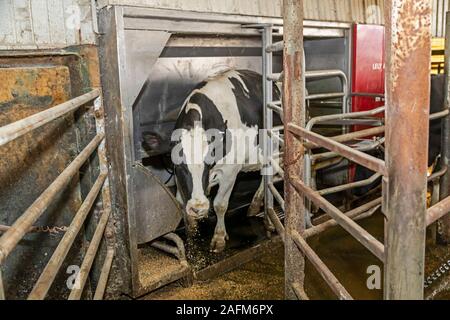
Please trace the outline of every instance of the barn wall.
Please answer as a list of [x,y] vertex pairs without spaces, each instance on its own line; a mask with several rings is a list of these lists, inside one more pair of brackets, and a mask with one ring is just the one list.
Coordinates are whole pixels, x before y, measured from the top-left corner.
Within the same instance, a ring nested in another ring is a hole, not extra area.
[[[92,0],[0,0],[0,50],[61,48],[74,45],[91,44],[96,43],[90,4]],[[97,0],[98,9],[107,5],[125,5],[172,9],[191,11],[271,17],[280,17],[282,10],[282,0],[138,0]],[[305,0],[305,15],[307,19],[378,24],[383,24],[383,12],[384,0]],[[445,13],[449,7],[449,0],[431,0],[433,4],[433,19],[432,24],[434,37],[444,37]]]
[[[98,6],[113,5],[120,5],[143,6],[155,8],[161,8],[194,11],[234,14],[275,17],[280,17],[282,10],[282,0],[171,0],[98,0]],[[367,23],[372,24],[384,24],[383,14],[384,0],[305,0],[304,5],[305,15],[306,19],[315,20],[320,20]],[[448,9],[450,0],[429,0],[433,2],[433,35],[436,37],[444,37],[445,13]]]
[[60,48],[74,45],[91,44],[95,44],[95,35],[93,31],[92,17],[90,0],[0,0],[0,49],[37,49]]

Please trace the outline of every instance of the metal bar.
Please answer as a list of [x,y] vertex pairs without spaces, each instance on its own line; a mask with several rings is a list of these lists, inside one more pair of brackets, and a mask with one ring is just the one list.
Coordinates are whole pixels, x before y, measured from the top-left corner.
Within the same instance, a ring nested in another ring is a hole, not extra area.
[[[310,157],[313,164],[316,164],[317,162],[326,160],[341,156],[338,153],[334,152],[323,152],[325,153],[320,153],[314,154]],[[384,144],[385,138],[380,138],[382,139],[376,140],[374,141],[369,144],[354,148],[354,150],[360,151],[363,152],[369,151],[379,147]]]
[[447,107],[445,110],[431,114],[430,113],[430,118],[429,116],[430,121],[434,120],[441,119],[448,116],[449,114],[449,110]]
[[[375,136],[384,133],[385,129],[385,126],[382,126],[378,127],[362,130],[349,133],[336,136],[328,138],[332,140],[341,143],[361,138]],[[313,143],[306,143],[305,142],[304,147],[308,149],[320,148],[321,147]]]
[[107,284],[114,256],[114,249],[112,248],[108,248],[104,263],[102,267],[98,282],[95,293],[93,299],[94,300],[102,300],[104,296],[104,294]]
[[376,173],[369,178],[367,179],[358,181],[351,183],[341,185],[320,190],[317,192],[321,195],[326,195],[335,193],[355,188],[369,185],[373,183],[378,179],[381,178],[381,174]]
[[[345,213],[350,219],[354,219],[360,215],[375,207],[379,206],[382,202],[382,198],[380,197],[361,206]],[[331,219],[306,230],[303,234],[304,239],[314,236],[334,226],[336,226],[339,224],[335,220]]]
[[340,98],[345,96],[345,93],[343,92],[335,92],[333,93],[321,93],[308,95],[304,98],[307,100],[312,100],[325,99]]
[[266,47],[266,51],[267,53],[272,52],[272,53],[275,52],[283,51],[284,45],[283,41],[278,41],[280,42],[276,42]]
[[281,116],[279,117],[283,117],[283,109],[279,106],[274,103],[269,102],[267,105],[268,108],[276,112]]
[[348,159],[385,176],[387,175],[387,172],[384,161],[362,152],[351,148],[347,146],[337,142],[331,139],[312,132],[293,124],[294,123],[288,123],[287,129],[291,132],[318,145],[320,145],[327,149],[331,150]]
[[[283,90],[284,124],[293,123],[299,126],[305,126],[305,82],[304,78],[305,68],[303,58],[304,54],[303,45],[303,0],[283,0],[284,31],[284,43],[283,66],[284,73]],[[303,161],[304,149],[301,142],[296,139],[293,134],[285,129],[285,155],[284,159],[285,179],[284,189],[285,193],[285,227],[287,231],[285,235],[285,295],[287,299],[296,299],[296,295],[292,287],[292,283],[298,283],[300,288],[304,288],[304,271],[305,263],[303,254],[298,249],[293,241],[291,235],[294,230],[301,234],[305,227],[305,208],[303,199],[294,189],[288,180],[297,175],[303,176]]]
[[31,131],[44,125],[49,122],[77,109],[77,108],[99,96],[100,90],[95,89],[87,93],[46,110],[7,125],[0,127],[0,146],[1,146]]
[[90,243],[77,276],[75,283],[76,283],[69,296],[68,300],[78,300],[81,296],[93,262],[96,255],[110,214],[111,210],[104,210],[102,215],[97,226],[93,237]]
[[[446,76],[445,93],[445,106],[448,111],[450,107],[450,14],[448,11],[446,14],[445,49],[445,72]],[[441,141],[441,166],[449,167],[450,161],[450,117],[446,117],[442,122]],[[444,199],[450,196],[450,169],[442,177],[440,183],[440,199]],[[441,220],[441,239],[447,243],[450,243],[450,216],[447,216]]]
[[429,114],[430,86],[430,77],[429,73],[431,46],[431,0],[390,0],[385,2],[386,72],[386,113],[386,165],[389,177],[384,185],[386,198],[385,207],[386,220],[385,237],[386,249],[384,298],[388,300],[400,300],[404,299],[423,300],[424,280],[426,193],[429,120],[425,115]]
[[0,301],[2,300],[6,300],[5,292],[3,282],[3,278],[1,264],[0,266]]
[[274,134],[274,131],[276,132],[275,133],[279,132],[272,129],[273,130],[268,130],[267,133],[270,138],[272,138],[276,139],[281,147],[284,147],[284,139],[281,138],[279,134],[278,134]]
[[298,283],[294,283],[293,282],[292,287],[296,295],[299,300],[310,300],[305,291],[303,287],[301,287]]
[[429,182],[433,182],[434,180],[439,179],[447,173],[448,168],[445,165],[443,168],[436,172],[435,172],[428,177],[427,180]]
[[276,161],[272,158],[270,158],[270,163],[273,168],[277,174],[278,174],[282,177],[284,177],[284,173],[285,173],[283,169],[278,165],[277,161]]
[[290,182],[298,192],[306,197],[319,207],[329,214],[336,222],[376,256],[379,260],[384,261],[384,246],[380,242],[346,215],[314,190],[308,187],[297,178],[290,180]]
[[279,82],[283,80],[283,72],[279,73],[269,73],[267,76],[267,80],[273,81],[275,82]]
[[300,250],[306,255],[308,259],[331,289],[338,297],[341,300],[354,300],[351,296],[339,281],[313,250],[301,236],[297,231],[293,230],[291,235],[294,241]]
[[284,212],[285,209],[285,202],[283,198],[279,192],[278,191],[273,184],[274,183],[270,183],[269,186],[269,188],[272,194],[277,201],[281,207]]
[[450,212],[450,196],[449,196],[428,209],[426,215],[426,226],[429,226],[438,220],[442,218]]
[[274,225],[277,232],[280,236],[283,242],[285,241],[285,229],[279,218],[273,208],[269,208],[267,212],[271,221]]
[[9,230],[4,233],[0,238],[0,265],[2,264],[18,243],[47,208],[59,192],[66,187],[76,173],[98,146],[105,136],[102,134],[97,134],[89,144],[69,165],[56,179],[33,203],[14,223]]
[[80,230],[90,211],[94,202],[97,198],[106,178],[106,174],[101,174],[96,181],[71,223],[68,229],[61,240],[41,274],[28,297],[28,300],[40,300],[44,299],[53,283],[60,268]]

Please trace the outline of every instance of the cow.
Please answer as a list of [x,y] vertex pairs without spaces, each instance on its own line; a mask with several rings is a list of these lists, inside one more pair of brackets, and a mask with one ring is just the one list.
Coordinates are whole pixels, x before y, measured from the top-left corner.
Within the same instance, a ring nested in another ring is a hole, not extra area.
[[[175,130],[172,136],[175,145],[172,150],[172,158],[177,188],[177,198],[184,206],[188,230],[195,230],[196,223],[208,216],[210,209],[209,192],[213,186],[218,186],[217,192],[212,202],[217,221],[210,247],[212,252],[218,253],[224,250],[228,237],[225,224],[225,218],[231,193],[235,184],[238,173],[261,170],[261,150],[259,146],[258,130],[263,128],[263,95],[262,78],[260,74],[249,70],[236,70],[232,69],[213,76],[197,85],[188,96],[182,106],[175,125]],[[274,100],[280,100],[280,90],[274,85],[273,96]],[[274,125],[281,125],[281,118],[274,112]],[[258,155],[256,162],[248,161],[253,155]],[[210,132],[216,133],[211,136]]]
[[[441,74],[439,75],[431,75],[430,100],[430,114],[436,113],[444,110],[445,96],[445,75]],[[435,167],[441,151],[441,119],[436,119],[431,121],[430,122],[429,133],[428,156],[428,167],[431,168]],[[357,165],[355,173],[355,181],[365,180],[374,174],[368,169],[359,165]],[[379,178],[378,180],[368,186],[354,189],[353,193],[357,196],[362,196],[381,182]],[[380,150],[376,150],[370,153],[371,155],[384,159],[384,153]]]

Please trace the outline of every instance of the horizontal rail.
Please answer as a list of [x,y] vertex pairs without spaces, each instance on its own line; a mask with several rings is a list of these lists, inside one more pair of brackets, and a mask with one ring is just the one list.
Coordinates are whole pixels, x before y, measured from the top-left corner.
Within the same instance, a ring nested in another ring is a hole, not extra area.
[[305,74],[305,78],[307,79],[311,79],[329,77],[340,77],[344,79],[346,79],[347,78],[345,73],[341,70],[337,69],[331,69],[329,70],[324,70],[306,71]]
[[100,219],[86,253],[79,271],[75,282],[77,285],[72,289],[68,299],[71,300],[78,300],[81,296],[87,279],[99,246],[106,227],[111,210],[107,207],[103,212]]
[[431,114],[430,115],[430,121],[440,119],[445,117],[449,115],[449,109],[445,109],[445,110]]
[[94,90],[43,111],[30,116],[7,125],[0,127],[0,146],[4,145],[9,142],[27,133],[44,125],[49,122],[75,110],[86,103],[94,99],[100,95],[100,91],[97,89]]
[[36,283],[29,296],[28,297],[29,300],[40,300],[44,299],[53,283],[58,272],[71,247],[90,211],[103,185],[107,175],[102,173],[98,178],[80,207],[65,234],[55,250]]
[[[344,213],[346,216],[353,220],[362,214],[382,204],[382,198],[380,197],[361,206]],[[302,236],[306,239],[310,237],[314,236],[330,228],[338,225],[335,219],[331,219],[305,230]]]
[[[381,138],[381,139],[374,140],[369,143],[369,144],[356,147],[352,148],[355,150],[362,152],[370,151],[375,149],[379,147],[384,144],[385,140],[385,138]],[[341,156],[338,153],[334,152],[325,152],[323,153],[319,153],[311,155],[310,159],[314,164],[318,162]]]
[[314,251],[301,236],[296,230],[292,230],[291,236],[293,241],[297,246],[305,255],[331,289],[338,297],[341,300],[354,300],[344,287]]
[[282,196],[278,191],[273,184],[274,183],[269,183],[269,185],[268,186],[272,194],[281,207],[284,212],[285,210],[285,202]]
[[96,149],[103,139],[105,134],[97,134],[86,147],[55,180],[33,203],[14,223],[0,238],[0,265],[2,265],[5,260],[18,243],[30,229],[36,221],[48,207],[52,201],[61,190],[65,188],[79,169]]
[[277,161],[276,161],[272,158],[270,158],[270,163],[273,168],[277,174],[278,174],[282,177],[284,177],[284,171],[280,166]]
[[348,217],[341,211],[315,191],[303,184],[299,178],[300,177],[293,177],[290,182],[298,192],[306,197],[316,205],[322,209],[332,217],[336,222],[376,256],[379,260],[384,261],[384,245],[371,235],[365,230]]
[[[385,126],[378,126],[380,127],[371,128],[357,131],[328,138],[332,140],[340,143],[344,142],[347,142],[352,140],[366,137],[375,136],[381,134],[385,132]],[[311,142],[303,144],[305,148],[310,149],[318,148],[321,147]]]
[[448,168],[449,167],[445,166],[443,168],[438,171],[431,174],[427,179],[428,182],[432,182],[440,178],[447,172]]
[[362,187],[369,185],[373,183],[378,179],[381,178],[381,174],[377,173],[366,179],[350,183],[337,186],[324,189],[317,191],[321,195],[326,195],[336,193],[347,190],[355,188]]
[[343,92],[334,92],[332,93],[321,93],[308,95],[304,98],[307,100],[313,100],[324,99],[341,98],[345,96],[346,94]]
[[284,47],[284,41],[278,41],[266,47],[266,51],[267,53],[274,52],[278,52],[283,51]]
[[431,207],[427,210],[426,217],[426,226],[429,226],[446,215],[450,212],[450,197],[447,197],[441,201]]
[[114,256],[114,252],[115,253],[113,248],[109,248],[108,247],[107,252],[101,271],[96,289],[93,299],[94,300],[102,300],[104,296],[104,294],[108,280]]
[[281,222],[279,218],[273,208],[268,208],[267,213],[271,222],[273,223],[277,232],[280,236],[283,242],[285,241],[285,230],[284,226]]
[[271,81],[278,82],[282,81],[284,76],[283,72],[279,73],[272,73],[267,75],[267,80]]
[[328,138],[307,130],[301,127],[297,126],[292,123],[288,123],[288,130],[294,134],[310,141],[325,148],[335,152],[344,157],[352,161],[381,174],[387,177],[387,170],[384,161],[372,156],[351,148],[345,145],[332,140],[333,139]]

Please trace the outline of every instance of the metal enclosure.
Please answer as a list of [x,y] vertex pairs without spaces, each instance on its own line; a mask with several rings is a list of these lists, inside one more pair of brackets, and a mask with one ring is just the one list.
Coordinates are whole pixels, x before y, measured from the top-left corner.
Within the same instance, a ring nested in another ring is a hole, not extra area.
[[[150,167],[150,171],[141,165],[142,159],[149,156],[142,147],[141,135],[143,131],[157,131],[170,138],[177,112],[189,91],[199,82],[215,72],[230,67],[249,69],[261,72],[262,63],[261,56],[262,48],[260,31],[248,26],[257,23],[268,23],[281,26],[281,19],[220,15],[130,7],[113,6],[101,9],[99,13],[100,43],[100,56],[107,122],[106,135],[112,174],[112,196],[116,214],[127,219],[132,276],[132,292],[139,292],[140,285],[137,273],[138,253],[138,244],[148,242],[174,230],[181,219],[181,211],[173,196],[163,183],[168,177],[165,171]],[[349,29],[347,24],[320,23],[311,21],[305,23],[305,34],[308,38],[306,46],[308,51],[307,62],[312,69],[325,64],[348,72],[349,48],[344,25]],[[324,86],[341,86],[333,79],[330,83],[311,82],[310,91],[322,90]],[[281,69],[281,55],[274,59],[274,68]],[[163,205],[155,205],[155,199],[166,199]]]

